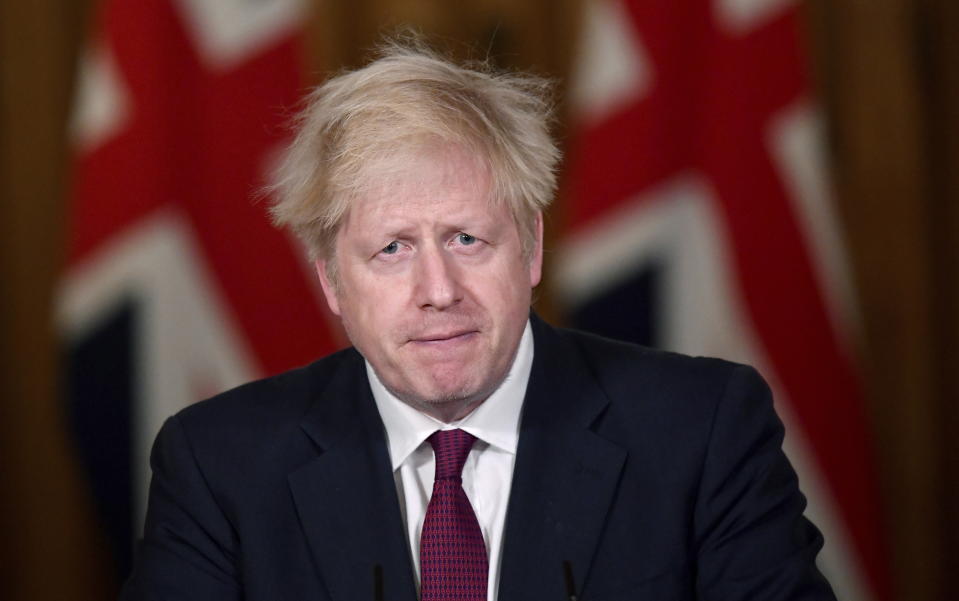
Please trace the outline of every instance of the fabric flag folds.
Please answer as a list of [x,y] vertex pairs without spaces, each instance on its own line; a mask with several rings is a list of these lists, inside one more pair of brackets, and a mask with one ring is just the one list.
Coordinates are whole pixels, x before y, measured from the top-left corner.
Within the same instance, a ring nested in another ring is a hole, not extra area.
[[573,123],[568,180],[568,231],[556,262],[557,290],[573,324],[605,334],[693,354],[713,355],[756,365],[773,386],[779,412],[787,425],[786,450],[800,474],[800,484],[809,501],[807,513],[823,530],[827,541],[819,562],[840,598],[853,601],[890,599],[874,469],[862,394],[850,351],[857,324],[841,240],[831,206],[819,142],[820,119],[810,93],[797,3],[787,0],[591,0],[587,2],[571,92]]
[[303,364],[335,346],[310,271],[292,240],[269,225],[265,203],[256,200],[286,136],[286,125],[304,88],[301,46],[306,5],[300,0],[106,0],[99,3],[93,29],[80,69],[72,135],[74,155],[68,258],[57,313],[66,341],[68,412],[122,578],[129,569],[131,541],[138,535],[146,496],[149,445],[164,418],[189,403],[248,380]]

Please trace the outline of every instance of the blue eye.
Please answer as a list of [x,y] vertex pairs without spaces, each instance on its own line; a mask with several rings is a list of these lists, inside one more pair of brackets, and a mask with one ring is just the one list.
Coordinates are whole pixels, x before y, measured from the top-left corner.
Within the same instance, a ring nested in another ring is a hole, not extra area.
[[399,245],[397,241],[393,241],[381,250],[382,253],[387,254],[395,254],[399,249]]
[[467,246],[476,243],[476,238],[469,234],[463,233],[459,233],[458,238],[460,243]]

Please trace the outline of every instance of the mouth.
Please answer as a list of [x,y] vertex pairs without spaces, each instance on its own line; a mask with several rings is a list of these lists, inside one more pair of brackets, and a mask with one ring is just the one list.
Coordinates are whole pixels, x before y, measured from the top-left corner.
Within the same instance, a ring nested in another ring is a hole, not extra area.
[[476,330],[456,330],[458,331],[428,333],[411,338],[409,342],[417,344],[436,345],[441,345],[449,343],[454,343],[467,341],[474,335],[478,333]]

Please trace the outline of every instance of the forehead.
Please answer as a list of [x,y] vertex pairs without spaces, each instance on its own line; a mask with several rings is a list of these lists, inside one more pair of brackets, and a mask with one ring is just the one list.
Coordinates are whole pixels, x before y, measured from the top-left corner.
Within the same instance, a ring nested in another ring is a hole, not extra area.
[[438,143],[391,155],[375,161],[369,165],[365,184],[355,193],[346,216],[347,223],[356,221],[371,222],[404,217],[454,217],[464,215],[495,217],[501,213],[492,199],[489,169],[481,159],[459,146]]

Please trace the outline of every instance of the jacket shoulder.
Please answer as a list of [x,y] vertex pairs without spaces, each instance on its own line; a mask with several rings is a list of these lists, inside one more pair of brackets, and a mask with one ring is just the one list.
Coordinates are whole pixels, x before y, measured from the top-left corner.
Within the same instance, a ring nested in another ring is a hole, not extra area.
[[611,393],[621,387],[634,392],[638,390],[652,390],[677,394],[714,396],[723,389],[731,376],[736,372],[756,372],[752,367],[717,358],[689,355],[656,349],[632,343],[607,338],[577,330],[559,329],[558,334],[574,346],[594,376]]
[[266,457],[289,452],[289,445],[297,441],[301,444],[306,440],[300,431],[301,420],[319,403],[326,402],[325,391],[335,375],[343,370],[362,370],[363,359],[355,349],[349,348],[320,359],[308,365],[273,376],[248,383],[186,407],[170,419],[179,423],[196,457],[232,458],[242,463],[245,459],[254,464]]
[[697,357],[655,349],[572,330],[558,330],[559,336],[575,350],[582,364],[610,402],[605,422],[620,420],[622,426],[643,431],[655,423],[659,434],[705,440],[721,407],[738,414],[774,415],[769,387],[756,370],[749,366],[711,357]]

